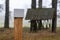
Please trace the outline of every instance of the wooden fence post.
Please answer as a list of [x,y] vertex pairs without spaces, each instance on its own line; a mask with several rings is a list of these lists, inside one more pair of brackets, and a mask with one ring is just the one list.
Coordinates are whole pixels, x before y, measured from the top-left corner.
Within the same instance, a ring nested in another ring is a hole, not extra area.
[[22,40],[22,22],[23,18],[17,18],[19,17],[15,18],[14,19],[14,30],[15,34],[14,32],[15,38],[15,40]]
[[[23,9],[22,11],[17,9],[15,11],[14,22],[14,40],[22,40],[22,33],[23,21],[23,16],[21,16],[23,13]],[[20,15],[20,16],[19,17],[19,15]]]

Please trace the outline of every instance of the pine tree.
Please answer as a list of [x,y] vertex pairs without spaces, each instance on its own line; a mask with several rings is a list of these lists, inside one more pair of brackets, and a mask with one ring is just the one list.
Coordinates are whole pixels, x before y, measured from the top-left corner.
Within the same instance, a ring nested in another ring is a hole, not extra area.
[[[40,18],[38,25],[39,30],[41,30],[42,26],[42,20]],[[38,4],[39,2],[39,8],[38,6],[39,9],[42,8],[42,0],[39,0]]]
[[6,3],[6,6],[5,11],[6,9],[5,14],[5,19],[4,28],[9,28],[9,0],[6,0],[5,5]]
[[[31,24],[30,27],[31,25],[30,30],[31,32],[32,30],[36,32],[37,28],[37,25],[36,20],[31,20]],[[36,0],[32,0],[32,6],[31,4],[32,9],[36,9]]]
[[55,8],[55,10],[52,21],[52,32],[56,32],[56,23],[57,19],[56,21],[57,9],[57,0],[52,0],[52,8]]

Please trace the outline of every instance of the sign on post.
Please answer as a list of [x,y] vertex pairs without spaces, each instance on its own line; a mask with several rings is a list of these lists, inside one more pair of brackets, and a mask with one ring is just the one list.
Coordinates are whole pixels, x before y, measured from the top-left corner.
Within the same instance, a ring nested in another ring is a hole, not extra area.
[[14,39],[17,40],[22,40],[22,28],[23,22],[22,24],[24,15],[24,9],[14,9]]

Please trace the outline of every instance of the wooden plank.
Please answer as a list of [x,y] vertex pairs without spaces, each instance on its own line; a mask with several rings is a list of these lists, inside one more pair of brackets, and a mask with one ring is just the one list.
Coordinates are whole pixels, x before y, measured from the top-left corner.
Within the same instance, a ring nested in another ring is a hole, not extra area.
[[18,17],[14,18],[14,36],[15,38],[13,39],[18,40],[22,40],[22,24],[23,18],[19,18]]

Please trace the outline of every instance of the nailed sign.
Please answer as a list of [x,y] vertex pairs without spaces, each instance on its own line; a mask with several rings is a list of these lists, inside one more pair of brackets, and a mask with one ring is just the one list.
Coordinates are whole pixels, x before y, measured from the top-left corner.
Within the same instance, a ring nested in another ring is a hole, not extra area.
[[14,17],[24,17],[24,9],[14,9]]

